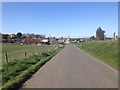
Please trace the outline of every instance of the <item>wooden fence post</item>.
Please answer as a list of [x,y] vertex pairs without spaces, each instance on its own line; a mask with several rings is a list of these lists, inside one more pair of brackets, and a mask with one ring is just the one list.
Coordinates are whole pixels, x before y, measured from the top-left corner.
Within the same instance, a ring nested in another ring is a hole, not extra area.
[[27,53],[25,51],[25,59],[27,57]]
[[5,53],[5,57],[7,64],[8,62],[8,55],[9,54]]

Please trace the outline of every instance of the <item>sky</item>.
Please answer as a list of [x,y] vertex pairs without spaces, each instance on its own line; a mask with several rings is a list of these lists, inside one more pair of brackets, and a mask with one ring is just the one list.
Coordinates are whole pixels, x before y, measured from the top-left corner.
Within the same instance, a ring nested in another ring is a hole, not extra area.
[[2,5],[2,33],[6,33],[10,34],[19,32],[23,33],[27,33],[44,34],[47,36],[51,35],[52,36],[59,37],[64,36],[62,37],[67,37],[69,36],[75,38],[75,37],[79,38],[84,37],[90,37],[94,35],[95,37],[96,30],[99,26],[104,30],[106,31],[105,35],[108,36],[113,36],[114,31],[115,32],[118,33],[118,3],[116,2],[3,2]]

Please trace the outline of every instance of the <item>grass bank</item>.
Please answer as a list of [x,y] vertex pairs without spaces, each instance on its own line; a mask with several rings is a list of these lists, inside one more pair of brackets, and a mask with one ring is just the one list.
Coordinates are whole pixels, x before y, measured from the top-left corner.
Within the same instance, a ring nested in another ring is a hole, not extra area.
[[2,71],[3,80],[2,81],[2,90],[16,89],[15,88],[17,89],[28,79],[43,65],[48,61],[64,47],[59,47],[53,50],[48,52],[42,53],[39,55],[35,55],[28,58],[26,58],[23,60],[15,60],[4,65]]
[[86,43],[76,44],[76,46],[85,51],[97,58],[106,63],[113,67],[113,68],[118,69],[118,42],[89,42],[91,43]]

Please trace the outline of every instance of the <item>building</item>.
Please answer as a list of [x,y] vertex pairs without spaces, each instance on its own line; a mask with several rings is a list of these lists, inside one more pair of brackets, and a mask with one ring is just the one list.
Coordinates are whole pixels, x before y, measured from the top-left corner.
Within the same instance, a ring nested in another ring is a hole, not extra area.
[[58,38],[58,44],[64,45],[65,44],[65,40],[62,36],[61,38]]
[[71,41],[68,37],[65,42],[67,44],[71,43]]
[[25,44],[40,44],[42,40],[39,38],[40,39],[36,38],[26,38],[22,40],[22,43]]
[[106,32],[99,27],[96,31],[96,39],[99,40],[104,40],[105,35],[103,34]]
[[53,45],[58,45],[58,39],[54,38],[53,37],[50,41],[50,44]]
[[45,45],[49,45],[49,40],[47,38],[43,38],[45,39],[42,39],[41,44]]

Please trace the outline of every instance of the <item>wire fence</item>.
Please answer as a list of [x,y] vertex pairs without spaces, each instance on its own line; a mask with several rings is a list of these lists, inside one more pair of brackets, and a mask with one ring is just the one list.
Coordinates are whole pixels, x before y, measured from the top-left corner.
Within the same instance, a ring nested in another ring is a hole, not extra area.
[[55,49],[50,49],[42,51],[37,52],[35,51],[30,52],[26,51],[18,53],[14,54],[16,55],[11,55],[11,53],[3,53],[2,58],[3,56],[2,60],[2,64],[4,64],[12,61],[16,59],[17,60],[19,60],[30,57],[30,56],[39,55],[42,53],[46,53],[58,48],[58,47],[53,48]]

